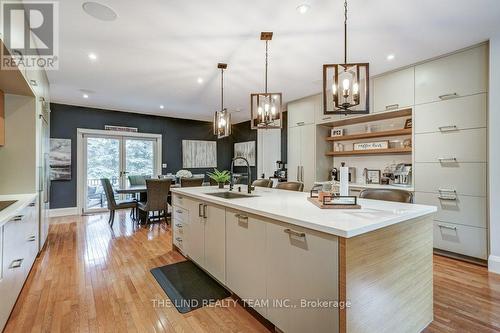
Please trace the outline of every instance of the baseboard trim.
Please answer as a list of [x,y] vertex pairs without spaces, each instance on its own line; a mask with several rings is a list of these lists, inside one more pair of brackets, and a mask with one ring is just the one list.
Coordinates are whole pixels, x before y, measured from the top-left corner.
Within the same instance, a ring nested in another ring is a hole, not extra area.
[[76,207],[69,207],[65,208],[51,209],[49,211],[49,217],[59,217],[75,215],[79,215],[78,212],[78,208]]
[[500,256],[498,256],[490,255],[488,259],[488,270],[493,273],[500,274]]

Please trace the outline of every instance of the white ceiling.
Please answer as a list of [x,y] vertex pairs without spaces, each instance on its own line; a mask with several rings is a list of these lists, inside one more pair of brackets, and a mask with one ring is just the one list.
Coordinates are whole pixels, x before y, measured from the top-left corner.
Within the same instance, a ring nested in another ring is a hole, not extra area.
[[[216,66],[218,62],[228,62],[225,78],[226,106],[231,110],[242,109],[232,115],[237,122],[249,119],[249,93],[264,90],[264,42],[259,40],[261,31],[274,31],[274,38],[270,45],[269,85],[272,91],[283,92],[284,100],[289,101],[321,91],[322,63],[342,62],[343,53],[343,0],[310,0],[311,10],[302,16],[295,9],[301,0],[103,0],[98,2],[112,7],[119,16],[115,22],[103,22],[87,15],[82,9],[82,0],[60,0],[60,57],[59,70],[48,72],[53,102],[184,118],[210,120],[220,101],[220,77]],[[372,75],[437,56],[486,40],[500,30],[500,0],[350,0],[349,5],[349,60],[355,62],[369,62]],[[98,54],[98,60],[92,64],[88,57],[89,52]],[[90,91],[88,99],[83,99],[81,89]],[[385,57],[393,52],[395,59],[389,62]],[[203,84],[196,83],[199,76],[205,80]]]

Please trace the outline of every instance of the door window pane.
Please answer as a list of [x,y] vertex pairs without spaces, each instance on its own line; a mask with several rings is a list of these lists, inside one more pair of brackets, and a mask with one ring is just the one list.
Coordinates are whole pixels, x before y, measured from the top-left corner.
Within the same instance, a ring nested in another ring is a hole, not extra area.
[[126,155],[125,164],[126,162],[125,168],[127,172],[127,175],[138,175],[153,176],[154,172],[154,142],[150,140],[131,139],[127,139],[125,146]]

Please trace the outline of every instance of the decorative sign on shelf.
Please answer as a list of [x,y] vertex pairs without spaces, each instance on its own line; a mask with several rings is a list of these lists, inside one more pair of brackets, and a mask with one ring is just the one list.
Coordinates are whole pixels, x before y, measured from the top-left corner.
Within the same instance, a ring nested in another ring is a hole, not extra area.
[[113,131],[130,132],[138,132],[138,128],[128,127],[121,126],[105,125],[105,130]]
[[331,129],[331,136],[334,137],[339,137],[344,135],[344,129],[337,129],[333,128],[335,129]]
[[389,145],[389,141],[378,141],[376,142],[354,143],[353,148],[355,150],[369,150],[384,149],[388,149]]

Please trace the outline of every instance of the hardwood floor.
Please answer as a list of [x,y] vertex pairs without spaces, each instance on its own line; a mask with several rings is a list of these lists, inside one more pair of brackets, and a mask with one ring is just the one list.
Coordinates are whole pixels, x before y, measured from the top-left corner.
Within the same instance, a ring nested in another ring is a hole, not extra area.
[[[164,225],[155,225],[148,229],[134,228],[127,212],[121,212],[117,217],[112,231],[107,224],[107,214],[83,217],[67,217],[53,219],[46,248],[35,264],[6,327],[4,332],[113,332],[117,331],[156,332],[267,332],[269,331],[237,304],[226,307],[202,308],[183,315],[172,307],[153,307],[153,299],[167,300],[166,296],[149,271],[151,268],[183,260],[182,256],[171,250],[171,235]],[[500,275],[489,274],[486,268],[442,257],[434,256],[434,321],[425,331],[429,333],[442,332],[500,332]]]

